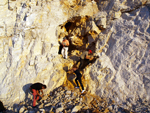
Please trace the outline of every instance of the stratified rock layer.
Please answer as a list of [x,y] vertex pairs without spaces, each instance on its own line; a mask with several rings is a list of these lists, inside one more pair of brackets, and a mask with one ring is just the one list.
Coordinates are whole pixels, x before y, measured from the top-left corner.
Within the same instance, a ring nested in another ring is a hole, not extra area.
[[[25,99],[25,94],[31,84],[35,82],[40,82],[45,84],[49,87],[44,92],[48,93],[63,84],[67,85],[71,88],[74,88],[74,75],[66,73],[67,70],[71,68],[74,62],[76,62],[83,51],[90,48],[98,58],[84,69],[82,73],[83,74],[82,81],[87,92],[102,97],[110,98],[112,100],[116,103],[124,107],[128,107],[136,104],[138,100],[142,100],[141,103],[145,102],[149,103],[150,98],[149,55],[150,28],[149,26],[150,6],[148,0],[107,0],[103,1],[99,0],[88,0],[84,1],[76,0],[45,0],[47,1],[39,0],[26,0],[22,1],[8,0],[3,0],[0,3],[0,17],[0,65],[1,69],[0,74],[0,99],[3,101],[4,105],[12,105]],[[69,59],[63,59],[59,52],[60,45],[59,44],[64,36],[67,36],[70,42],[69,53]]]

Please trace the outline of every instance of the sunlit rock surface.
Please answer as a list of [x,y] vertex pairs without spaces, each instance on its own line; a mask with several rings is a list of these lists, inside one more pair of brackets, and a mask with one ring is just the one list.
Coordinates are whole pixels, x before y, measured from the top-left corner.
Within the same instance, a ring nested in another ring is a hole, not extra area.
[[[96,60],[85,68],[82,73],[83,75],[82,81],[86,91],[92,94],[97,95],[100,97],[109,98],[118,104],[124,107],[136,104],[138,100],[148,103],[150,102],[150,89],[149,65],[150,29],[149,25],[150,7],[148,0],[107,0],[103,1],[99,0],[87,0],[83,1],[77,0],[48,0],[44,1],[40,0],[23,0],[25,1],[17,0],[18,1],[12,0],[7,1],[5,0],[1,0],[0,3],[0,66],[1,69],[0,74],[0,98],[4,105],[12,105],[25,99],[25,93],[33,82],[40,82],[45,84],[49,87],[44,92],[48,93],[54,89],[64,84],[73,89],[74,87],[73,80],[75,75],[66,73],[78,59],[82,52],[88,48],[92,49],[95,55],[100,56]],[[59,52],[60,44],[64,36],[67,36],[70,42],[69,53],[69,59],[63,59]]]

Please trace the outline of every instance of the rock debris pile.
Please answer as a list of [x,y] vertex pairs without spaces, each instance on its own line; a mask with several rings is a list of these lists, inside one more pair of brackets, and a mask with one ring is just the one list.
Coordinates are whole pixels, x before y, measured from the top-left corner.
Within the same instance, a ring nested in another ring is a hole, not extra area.
[[[14,105],[12,108],[8,108],[7,113],[47,113],[130,113],[134,111],[132,110],[136,110],[136,111],[141,110],[140,108],[142,107],[138,106],[139,108],[130,110],[124,109],[118,105],[115,105],[113,101],[108,99],[102,99],[98,97],[85,92],[84,94],[80,94],[82,93],[77,89],[72,90],[67,87],[60,86],[48,95],[45,95],[41,100],[37,102],[37,106],[34,108],[32,108],[32,97],[27,99],[19,104],[18,105]],[[150,107],[146,106],[147,109],[144,109],[144,107],[142,106],[143,113],[150,112]],[[140,112],[142,111],[138,111]]]

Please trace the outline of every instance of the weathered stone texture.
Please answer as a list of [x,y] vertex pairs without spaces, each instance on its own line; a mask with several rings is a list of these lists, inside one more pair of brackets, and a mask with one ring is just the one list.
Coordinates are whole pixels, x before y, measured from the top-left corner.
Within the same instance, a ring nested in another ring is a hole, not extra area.
[[93,65],[91,67],[92,72],[89,73],[92,79],[93,80],[98,82],[100,84],[97,84],[97,89],[93,89],[97,94],[98,95],[102,95],[105,97],[110,97],[114,96],[115,101],[121,102],[121,100],[127,101],[128,99],[132,99],[133,104],[137,98],[142,98],[144,102],[144,100],[149,100],[149,92],[150,91],[146,90],[149,86],[149,77],[148,73],[149,65],[148,66],[147,62],[149,59],[148,55],[149,47],[149,35],[148,37],[149,31],[148,33],[149,25],[149,12],[147,8],[148,7],[142,7],[130,13],[123,13],[121,17],[113,22],[111,28],[111,32],[112,32],[108,42],[108,47],[104,53],[100,55],[99,63],[98,61]]
[[[47,85],[48,87],[45,93],[50,91],[64,84],[74,88],[74,85],[70,81],[74,79],[74,75],[72,78],[67,75],[66,71],[72,67],[73,63],[77,61],[80,55],[85,49],[89,48],[93,50],[94,54],[100,56],[92,63],[83,70],[83,84],[87,92],[103,97],[108,97],[120,104],[127,101],[132,104],[135,104],[138,99],[150,101],[150,94],[149,87],[150,89],[149,65],[150,29],[149,24],[150,8],[148,0],[88,0],[84,1],[76,0],[30,0],[19,1],[11,0],[8,1],[4,0],[0,0],[0,69],[1,67],[0,76],[0,99],[6,104],[13,104],[22,101],[25,97],[25,93],[31,83],[37,82],[41,82]],[[63,59],[59,53],[59,43],[66,34],[71,43],[69,53],[69,59]],[[68,77],[70,80],[66,81]]]

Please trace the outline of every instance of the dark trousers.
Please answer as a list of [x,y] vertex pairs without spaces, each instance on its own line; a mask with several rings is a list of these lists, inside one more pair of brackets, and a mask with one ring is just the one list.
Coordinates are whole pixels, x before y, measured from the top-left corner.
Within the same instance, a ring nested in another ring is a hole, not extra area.
[[84,89],[81,79],[81,76],[79,75],[77,75],[77,78],[75,80],[76,83],[79,88],[78,80],[82,88],[83,91]]
[[84,69],[84,65],[87,66],[85,65],[89,64],[89,59],[81,59],[80,57],[80,63],[79,68],[80,70]]

